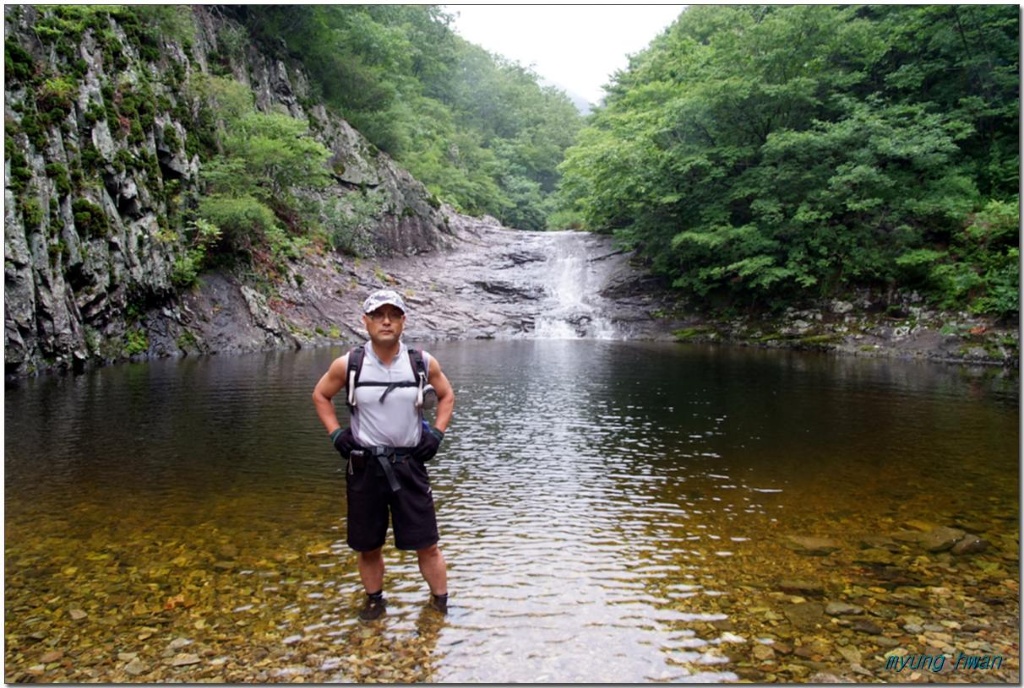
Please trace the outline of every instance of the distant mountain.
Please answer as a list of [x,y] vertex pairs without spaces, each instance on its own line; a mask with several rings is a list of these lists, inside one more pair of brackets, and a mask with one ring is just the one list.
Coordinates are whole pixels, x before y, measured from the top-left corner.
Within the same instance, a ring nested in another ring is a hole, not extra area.
[[567,88],[561,84],[539,77],[538,79],[541,86],[552,87],[564,92],[577,109],[582,115],[586,115],[590,113],[593,105],[598,104],[589,102],[587,98],[578,94]]

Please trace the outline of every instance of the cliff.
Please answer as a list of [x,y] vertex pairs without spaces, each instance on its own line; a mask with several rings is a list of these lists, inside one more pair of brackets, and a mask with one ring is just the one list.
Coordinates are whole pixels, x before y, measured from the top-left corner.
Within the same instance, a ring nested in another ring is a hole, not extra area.
[[[140,23],[138,14],[118,7],[5,6],[5,336],[5,370],[8,377],[53,370],[74,370],[133,357],[298,345],[295,334],[265,305],[269,297],[232,270],[208,274],[186,291],[175,276],[189,247],[179,226],[182,209],[196,205],[201,164],[195,143],[196,104],[188,88],[213,71],[250,87],[259,112],[278,112],[308,122],[317,139],[330,149],[333,184],[322,192],[340,198],[372,188],[380,201],[374,209],[363,250],[373,255],[409,254],[432,250],[446,243],[448,218],[424,187],[313,98],[307,78],[297,66],[259,51],[247,42],[228,51],[225,38],[245,34],[213,7],[180,8],[190,24],[180,40]],[[193,310],[202,304],[221,305],[230,301],[243,309],[220,316],[239,318],[253,326],[250,335],[227,342],[210,340],[198,319],[212,316]]]

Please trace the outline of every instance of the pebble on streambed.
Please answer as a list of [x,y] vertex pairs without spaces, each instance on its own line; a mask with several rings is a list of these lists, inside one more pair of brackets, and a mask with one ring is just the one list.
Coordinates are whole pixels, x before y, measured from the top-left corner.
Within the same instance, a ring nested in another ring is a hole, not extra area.
[[[217,555],[204,568],[192,557],[170,556],[182,565],[119,566],[117,578],[104,578],[105,566],[118,557],[131,562],[130,552],[146,544],[127,542],[121,552],[110,546],[109,558],[88,559],[88,542],[59,550],[42,541],[37,552],[7,567],[6,613],[6,677],[7,682],[105,683],[156,682],[430,682],[445,661],[436,644],[440,626],[391,632],[358,624],[350,617],[359,592],[338,592],[333,602],[315,600],[315,605],[332,604],[329,618],[302,618],[301,614],[267,616],[267,610],[295,608],[331,548],[311,547],[307,557],[283,556],[278,560],[244,561],[244,553],[233,552],[237,567],[216,567]],[[708,598],[702,616],[710,621],[693,623],[695,642],[703,636],[718,645],[728,662],[720,666],[747,681],[767,682],[1019,681],[1019,590],[1015,541],[988,540],[955,527],[909,522],[889,533],[860,536],[843,532],[830,539],[799,535],[761,544],[771,554],[740,568],[725,559],[709,575],[729,582],[727,594]],[[889,658],[922,654],[947,656],[941,675],[921,670],[897,675],[885,668]],[[952,658],[961,653],[1005,658],[1000,667],[983,674],[954,673]],[[60,583],[44,595],[21,579],[33,570],[19,563],[35,556]],[[216,550],[192,541],[180,550]],[[180,595],[189,603],[164,604]]]

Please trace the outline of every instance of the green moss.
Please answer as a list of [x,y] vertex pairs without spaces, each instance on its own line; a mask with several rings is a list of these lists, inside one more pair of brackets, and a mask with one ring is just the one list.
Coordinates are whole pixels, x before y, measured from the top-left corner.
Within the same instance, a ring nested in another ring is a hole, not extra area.
[[198,342],[194,334],[190,330],[185,330],[176,338],[176,344],[180,350],[185,351],[193,350],[198,350]]
[[90,127],[95,125],[98,122],[106,119],[106,110],[102,104],[94,102],[90,102],[84,114],[85,121]]
[[58,193],[61,195],[68,195],[71,191],[71,184],[68,172],[66,166],[61,163],[54,162],[46,165],[45,169],[47,176],[55,180]]
[[5,58],[4,62],[5,78],[9,82],[29,82],[34,75],[35,65],[32,56],[13,39],[9,38],[5,40]]
[[80,236],[93,237],[107,237],[110,230],[108,219],[99,206],[84,198],[78,198],[73,201],[72,208],[76,228]]
[[33,113],[25,112],[22,119],[21,124],[22,131],[26,134],[31,144],[38,150],[44,149],[48,143],[45,128],[39,120]]
[[797,341],[801,344],[809,346],[828,346],[838,344],[842,342],[842,336],[835,334],[820,334],[799,338]]
[[55,268],[59,265],[62,257],[66,263],[70,256],[70,250],[62,239],[60,239],[48,245],[48,249],[51,267]]
[[677,330],[672,333],[675,340],[680,342],[717,337],[717,332],[714,328],[707,326],[697,326],[694,327]]
[[181,144],[180,138],[178,136],[176,128],[173,125],[169,124],[164,127],[162,134],[163,134],[163,141],[166,146],[173,151],[180,150]]
[[27,198],[22,205],[22,214],[25,225],[28,229],[38,229],[42,227],[43,217],[43,211],[39,202],[34,198]]
[[120,148],[115,155],[115,164],[119,172],[120,171],[129,171],[135,169],[136,165],[136,158],[130,150],[126,148]]
[[98,149],[92,143],[90,139],[83,142],[83,147],[81,153],[81,162],[84,169],[89,170],[96,170],[101,168],[106,163]]
[[141,329],[134,329],[126,332],[125,339],[124,352],[126,356],[130,356],[147,352],[149,348],[148,335]]
[[65,117],[72,111],[74,95],[77,87],[74,82],[65,77],[56,77],[45,80],[36,97],[36,105],[40,113],[59,113],[61,117]]
[[6,136],[5,141],[5,150],[9,152],[11,165],[11,188],[16,193],[21,193],[27,186],[28,182],[32,179],[33,175],[32,171],[28,166],[27,162],[24,156],[10,138]]

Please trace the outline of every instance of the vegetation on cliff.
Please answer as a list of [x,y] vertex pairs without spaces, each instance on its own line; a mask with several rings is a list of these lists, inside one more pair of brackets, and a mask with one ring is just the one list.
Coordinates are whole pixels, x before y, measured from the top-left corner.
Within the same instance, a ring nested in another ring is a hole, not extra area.
[[324,101],[337,110],[376,146],[404,166],[439,197],[471,215],[491,214],[507,226],[531,230],[546,229],[558,176],[557,167],[582,124],[582,118],[564,92],[540,85],[534,72],[461,39],[450,28],[452,17],[434,5],[252,5],[228,7],[264,50],[277,51],[301,61]]

